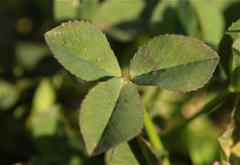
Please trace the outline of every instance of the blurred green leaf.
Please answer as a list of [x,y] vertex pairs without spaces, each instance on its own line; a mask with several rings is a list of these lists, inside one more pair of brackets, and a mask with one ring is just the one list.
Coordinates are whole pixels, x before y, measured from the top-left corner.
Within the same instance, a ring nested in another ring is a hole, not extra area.
[[236,156],[240,158],[240,141],[232,147],[232,153],[236,155]]
[[240,91],[240,65],[236,68],[235,69],[232,73],[232,74],[231,82],[232,88],[233,86],[236,91]]
[[56,98],[55,90],[54,89],[49,79],[43,79],[38,86],[35,92],[33,99],[33,103],[32,107],[33,109],[33,113],[37,113],[36,114],[45,112],[48,109],[55,104]]
[[217,144],[215,134],[215,128],[214,126],[209,119],[205,116],[204,116],[197,119],[193,122],[189,126],[185,131],[183,135],[184,136],[186,137],[184,144],[187,146],[190,157],[193,163],[194,164],[198,165],[202,165],[211,164],[216,158],[215,159],[217,152]]
[[235,40],[232,46],[232,52],[233,56],[232,63],[232,71],[231,82],[234,88],[236,88],[237,91],[240,91],[240,38],[239,38]]
[[80,21],[71,21],[61,25],[46,33],[45,36],[46,41],[58,61],[72,73],[78,77],[88,81],[94,80],[106,77],[119,76],[121,75],[121,71],[117,60],[104,34],[97,28],[93,25],[86,22]]
[[[240,66],[240,37],[238,38],[234,41],[232,46],[233,52],[233,56],[232,67],[232,71],[235,71],[233,70]],[[240,34],[240,29],[239,32]]]
[[44,57],[47,55],[48,55],[49,51],[47,47],[44,44],[40,43],[21,42],[17,43],[15,51],[16,51],[16,58],[18,63],[25,69],[29,71],[35,68],[37,65],[42,59]]
[[198,22],[197,23],[196,13],[190,1],[188,0],[181,0],[179,1],[178,2],[178,12],[180,20],[183,26],[186,31],[186,35],[187,34],[191,36],[194,36],[196,32],[197,28]]
[[60,107],[58,106],[53,106],[49,108],[48,107],[47,111],[41,113],[35,114],[31,116],[31,121],[32,133],[35,138],[41,137],[44,136],[53,136],[56,132],[58,122],[60,114],[59,111],[60,111]]
[[234,119],[239,123],[240,123],[240,101],[236,107],[236,110],[234,115]]
[[98,0],[82,0],[80,3],[78,13],[78,18],[85,20],[92,21],[93,21],[93,19],[95,16],[99,6],[98,4]]
[[79,156],[75,156],[75,155],[71,157],[68,165],[84,165],[83,162]]
[[17,101],[19,97],[19,94],[16,88],[15,87],[15,86],[8,82],[0,78],[0,109],[6,110],[12,107]]
[[105,29],[114,25],[118,24],[122,22],[126,22],[130,20],[137,19],[144,7],[144,1],[142,0],[132,0],[128,1],[124,0],[107,0],[103,2],[102,2],[98,9],[96,17],[94,18],[94,22],[103,29]]
[[178,4],[178,0],[170,0],[172,1],[166,0],[159,0],[159,2],[155,8],[155,10],[154,10],[152,15],[151,22],[154,23],[163,21],[164,15],[166,11],[166,9],[171,8],[176,8],[177,4]]
[[199,19],[203,37],[205,41],[209,42],[216,45],[220,42],[224,28],[224,19],[219,6],[215,4],[218,2],[210,1],[201,1],[191,0],[192,3],[197,13]]
[[207,83],[213,72],[218,62],[218,56],[215,52],[198,40],[193,38],[176,35],[165,35],[158,37],[154,38],[139,48],[137,52],[131,61],[130,68],[130,73],[132,81],[140,85],[150,85],[159,86],[166,89],[176,91],[188,91],[195,90],[201,87]]
[[[237,41],[236,40],[239,38],[240,38],[240,20],[237,21],[231,25],[225,33],[219,45],[218,51],[221,58],[221,62],[223,67],[229,78],[231,78],[232,71],[237,67],[236,64],[238,64],[237,58],[238,59],[239,59],[238,50],[239,46],[238,48],[239,41]],[[233,48],[233,44],[235,41],[237,42],[235,44]],[[234,63],[234,67],[232,66]]]
[[54,16],[55,20],[59,21],[71,19],[75,19],[78,18],[78,12],[79,4],[80,4],[79,0],[54,0]]

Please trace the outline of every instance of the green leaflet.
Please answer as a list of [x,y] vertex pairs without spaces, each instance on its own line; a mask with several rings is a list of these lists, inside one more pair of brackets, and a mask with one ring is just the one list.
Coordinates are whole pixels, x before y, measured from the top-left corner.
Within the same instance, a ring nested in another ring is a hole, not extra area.
[[80,113],[79,123],[83,138],[85,142],[86,148],[89,155],[91,155],[96,147],[111,117],[121,89],[122,88],[123,80],[119,78],[114,78],[102,83],[101,83],[91,90],[83,101],[81,106]]
[[97,28],[95,26],[83,21],[70,21],[49,31],[45,34],[45,38],[48,45],[59,62],[68,70],[73,74],[85,80],[89,81],[107,77],[111,77],[115,76],[117,77],[121,76],[121,71],[117,60],[104,34]]
[[123,82],[123,79],[118,78],[114,78],[100,84],[91,90],[83,102],[80,112],[80,126],[81,130],[85,143],[88,154],[90,155],[102,152],[122,142],[130,139],[137,135],[141,130],[143,126],[143,107],[136,89],[132,85],[130,82]]
[[95,152],[98,153],[102,152],[106,150],[111,147],[113,147],[121,142],[129,140],[138,134],[139,134],[143,126],[144,115],[143,114],[143,106],[141,102],[140,97],[138,93],[136,88],[129,82],[125,81],[120,93],[118,100],[115,106],[114,110],[106,128],[97,147],[96,148]]
[[164,35],[155,38],[148,42],[139,49],[131,61],[130,70],[131,80],[136,83],[140,85],[148,85],[159,86],[166,89],[176,91],[188,91],[195,90],[201,87],[207,83],[213,72],[218,62],[218,55],[206,45],[200,41],[196,39],[190,37],[186,37],[178,35]]

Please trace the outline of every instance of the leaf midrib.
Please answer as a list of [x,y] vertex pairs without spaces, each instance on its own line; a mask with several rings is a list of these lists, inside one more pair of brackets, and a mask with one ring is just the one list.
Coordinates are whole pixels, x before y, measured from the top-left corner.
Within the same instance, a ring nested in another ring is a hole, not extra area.
[[[94,66],[99,68],[103,71],[111,75],[108,76],[120,77],[116,75],[118,74],[112,73],[110,72],[101,67],[95,63],[92,62],[87,60],[88,59],[83,58],[80,56],[75,54],[71,51],[68,49],[62,48],[62,46],[61,46],[57,44],[56,44],[50,40],[48,41],[52,43],[49,43],[56,47],[56,49],[62,50],[64,53],[64,55],[66,51],[66,54],[70,54],[71,56],[75,56],[81,60]],[[78,77],[80,77],[74,73],[69,69],[66,66],[66,65],[61,62],[60,62],[64,67],[65,68],[70,71],[70,72]],[[53,52],[54,57],[58,60],[60,61],[56,56]],[[82,78],[81,76],[80,78]],[[84,79],[86,79],[85,77]]]
[[156,70],[152,70],[148,72],[143,73],[136,75],[133,77],[131,78],[133,79],[137,77],[142,76],[142,75],[154,72],[158,72],[162,70],[166,70],[178,67],[185,65],[192,64],[196,63],[201,62],[212,60],[214,60],[218,61],[219,59],[219,57],[213,57],[215,58],[211,58],[199,60],[192,62],[179,64],[179,65],[172,66],[170,67],[160,68]]

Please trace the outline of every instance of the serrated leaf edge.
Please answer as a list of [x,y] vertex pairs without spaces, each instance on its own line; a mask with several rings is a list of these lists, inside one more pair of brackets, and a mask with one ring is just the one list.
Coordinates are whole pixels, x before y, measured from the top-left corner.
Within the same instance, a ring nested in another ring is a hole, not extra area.
[[[80,20],[69,20],[69,21],[61,23],[62,24],[58,26],[46,32],[45,32],[44,36],[46,43],[47,43],[46,38],[47,35],[53,31],[61,26],[65,26],[67,24],[72,23],[76,23],[80,22],[94,26],[97,30],[101,32],[105,37],[107,39],[106,35],[102,31],[102,30],[98,28],[95,24],[89,23],[88,21],[82,20],[78,21]],[[105,77],[100,77],[96,79],[89,79],[83,78],[74,73],[58,60],[58,59],[53,52],[49,45],[47,44],[50,50],[55,59],[59,62],[58,63],[62,65],[64,69],[65,69],[71,73],[73,75],[79,78],[80,78],[85,81],[89,82],[93,81],[97,81]],[[105,72],[112,74],[112,76],[108,76],[111,77],[121,77],[121,69],[118,61],[115,55],[115,54],[112,49],[108,40],[107,41],[112,52],[116,61],[117,61],[118,67],[117,65],[118,69],[119,67],[120,73],[119,75],[113,75],[114,74],[107,71]],[[89,62],[90,63],[94,65],[96,64]],[[81,59],[86,60],[84,59],[80,57]],[[105,69],[101,68],[102,69],[105,71]],[[97,65],[96,65],[96,66],[100,67]]]
[[[169,91],[178,92],[183,92],[183,93],[197,90],[201,88],[205,85],[206,85],[208,81],[209,81],[213,74],[218,64],[220,58],[218,54],[207,45],[205,43],[198,39],[190,36],[186,36],[178,34],[163,34],[165,35],[161,35],[154,37],[146,42],[141,46],[138,49],[135,53],[133,57],[130,61],[130,68],[128,72],[129,72],[128,74],[130,78],[130,80],[135,83],[136,82],[132,81],[135,78],[132,78],[130,72],[133,61],[133,60],[137,53],[139,49],[143,48],[144,47],[155,39],[165,36],[178,36],[191,39],[194,40],[195,40],[201,44],[201,45],[206,47],[209,51],[213,52],[213,55],[214,53],[216,57],[212,59],[206,59],[209,60],[216,60],[216,62],[215,66],[214,66],[212,71],[209,75],[209,76],[203,84],[197,88],[189,90],[170,90],[166,88],[162,87],[161,88]],[[198,60],[200,61],[195,61],[197,62],[204,61],[202,60]],[[152,85],[143,85],[146,86],[154,86]],[[182,64],[180,65],[184,65],[186,64]],[[188,64],[190,63],[185,63]],[[166,69],[168,68],[163,68]]]

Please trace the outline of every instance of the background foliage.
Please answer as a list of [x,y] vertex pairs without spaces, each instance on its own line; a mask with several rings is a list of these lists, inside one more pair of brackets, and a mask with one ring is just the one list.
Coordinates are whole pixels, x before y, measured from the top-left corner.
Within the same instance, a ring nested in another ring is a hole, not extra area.
[[[84,165],[105,164],[104,153],[88,159],[79,130],[78,117],[80,104],[88,91],[95,86],[96,82],[87,83],[81,79],[77,79],[61,67],[51,54],[44,40],[44,33],[64,21],[71,19],[83,19],[94,23],[103,30],[119,62],[124,74],[127,74],[130,59],[137,50],[139,46],[154,36],[169,33],[182,34],[198,38],[206,43],[217,51],[219,44],[227,43],[228,39],[234,40],[234,53],[239,52],[239,33],[229,32],[224,33],[231,24],[240,18],[240,0],[227,1],[209,0],[202,1],[192,0],[107,0],[26,0],[2,0],[0,4],[0,104],[0,164],[40,164]],[[231,156],[231,164],[240,164],[239,143],[232,149],[232,154],[230,155],[228,136],[237,135],[232,132],[231,116],[234,109],[239,109],[239,105],[236,105],[236,92],[229,95],[214,110],[200,115],[194,120],[188,121],[214,97],[223,94],[223,90],[227,88],[230,80],[233,91],[239,89],[239,80],[233,79],[239,75],[239,65],[235,62],[229,69],[229,58],[224,56],[220,48],[221,61],[210,82],[203,88],[198,91],[187,93],[181,93],[171,92],[154,87],[148,88],[137,86],[142,97],[142,101],[149,112],[150,116],[154,123],[168,153],[172,164],[180,165],[191,164],[201,165],[211,164],[216,160],[220,160],[220,153],[223,148],[225,156]],[[128,151],[130,146],[135,146],[136,141],[132,140],[129,145],[123,145],[118,148],[118,152],[108,152],[113,158],[112,163],[126,156],[121,151]],[[132,156],[128,154],[129,160],[136,164]],[[239,123],[239,110],[235,117]],[[143,129],[142,136],[147,139],[146,133]],[[226,47],[222,46],[227,51],[230,44],[226,44]],[[189,121],[187,126],[179,124]],[[230,31],[238,30],[231,26]],[[223,137],[218,138],[226,131]],[[237,54],[232,58],[238,58]],[[173,129],[180,125],[177,129]]]

